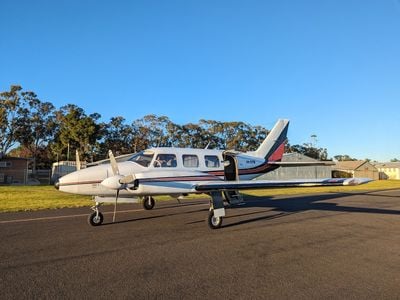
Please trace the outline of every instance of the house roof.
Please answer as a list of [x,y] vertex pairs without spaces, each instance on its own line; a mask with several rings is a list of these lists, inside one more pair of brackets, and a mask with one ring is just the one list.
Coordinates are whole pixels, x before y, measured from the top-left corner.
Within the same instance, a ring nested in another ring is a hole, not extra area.
[[379,163],[374,166],[377,168],[400,168],[400,162],[388,162],[384,163]]
[[294,152],[292,153],[284,153],[282,159],[282,161],[289,162],[297,162],[301,161],[308,162],[317,162],[319,161],[315,159],[305,155],[298,153]]
[[366,161],[340,161],[338,162],[337,162],[334,168],[336,169],[343,170],[356,170],[364,164],[368,162]]

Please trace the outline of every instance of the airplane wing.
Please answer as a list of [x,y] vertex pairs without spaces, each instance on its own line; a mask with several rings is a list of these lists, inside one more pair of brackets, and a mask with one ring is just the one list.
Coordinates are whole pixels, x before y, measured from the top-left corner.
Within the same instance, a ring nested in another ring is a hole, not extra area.
[[213,182],[209,182],[199,183],[194,186],[195,191],[204,192],[223,190],[234,190],[257,189],[271,188],[288,187],[301,187],[324,186],[348,186],[364,184],[373,180],[366,178],[328,178],[326,179],[314,179],[284,180],[280,181],[276,180],[255,180],[235,181]]
[[331,161],[324,161],[306,162],[287,162],[280,161],[276,162],[269,162],[267,163],[272,165],[287,166],[326,166],[335,165],[335,163]]

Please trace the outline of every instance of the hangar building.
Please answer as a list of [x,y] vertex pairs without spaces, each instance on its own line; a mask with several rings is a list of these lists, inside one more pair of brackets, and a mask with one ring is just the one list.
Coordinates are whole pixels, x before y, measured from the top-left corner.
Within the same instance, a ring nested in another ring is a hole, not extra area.
[[375,180],[379,180],[379,172],[377,168],[368,161],[364,160],[365,161],[341,161],[337,162],[333,168],[332,177],[337,178],[356,177],[365,178],[369,178]]
[[273,171],[263,175],[256,179],[263,180],[286,180],[299,178],[304,179],[313,179],[330,178],[332,171],[331,167],[335,163],[331,161],[320,161],[309,157],[299,153],[285,153],[282,158],[282,162],[308,162],[323,163],[323,165],[307,166],[283,166]]

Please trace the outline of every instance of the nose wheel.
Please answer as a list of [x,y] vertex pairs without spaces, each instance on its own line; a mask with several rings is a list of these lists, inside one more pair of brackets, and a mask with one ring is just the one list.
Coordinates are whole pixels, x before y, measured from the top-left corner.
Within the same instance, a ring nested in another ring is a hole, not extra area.
[[102,224],[104,219],[103,215],[99,210],[99,206],[102,204],[97,202],[96,201],[96,205],[91,208],[94,212],[88,216],[88,221],[89,225],[94,226],[98,226]]
[[96,213],[92,213],[88,218],[88,223],[93,226],[98,226],[102,224],[104,219],[103,214],[100,212]]

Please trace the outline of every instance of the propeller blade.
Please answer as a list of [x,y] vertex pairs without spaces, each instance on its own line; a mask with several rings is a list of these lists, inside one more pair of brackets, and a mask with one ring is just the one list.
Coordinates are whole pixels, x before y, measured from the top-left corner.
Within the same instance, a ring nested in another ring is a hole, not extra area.
[[119,175],[119,170],[117,162],[114,156],[112,151],[110,149],[108,153],[109,154],[110,162],[112,170],[114,175]]
[[115,203],[114,207],[113,220],[113,224],[115,221],[116,217],[117,203],[119,195],[119,190],[117,190],[116,195]]
[[81,168],[81,164],[79,156],[79,152],[76,148],[76,170],[80,170]]

